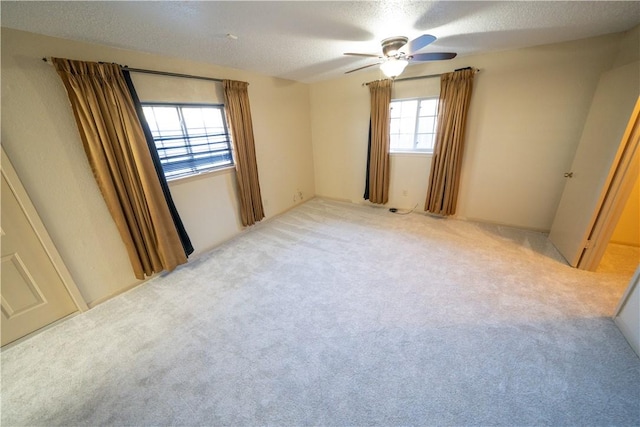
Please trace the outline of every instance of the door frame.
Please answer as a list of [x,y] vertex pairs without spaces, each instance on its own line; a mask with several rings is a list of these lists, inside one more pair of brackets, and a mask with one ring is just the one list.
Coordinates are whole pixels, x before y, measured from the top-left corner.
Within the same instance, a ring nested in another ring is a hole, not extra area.
[[583,252],[578,262],[577,268],[591,271],[595,271],[599,264],[627,202],[639,173],[640,151],[640,96],[638,98],[606,180],[598,205],[594,214],[594,219],[588,239],[590,244]]
[[[75,305],[80,312],[88,311],[88,306],[71,275],[48,233],[18,176],[3,147],[1,148],[0,171],[5,178],[16,198],[27,219],[30,223],[37,237],[45,250],[55,269]],[[0,233],[5,234],[3,233],[0,228]]]

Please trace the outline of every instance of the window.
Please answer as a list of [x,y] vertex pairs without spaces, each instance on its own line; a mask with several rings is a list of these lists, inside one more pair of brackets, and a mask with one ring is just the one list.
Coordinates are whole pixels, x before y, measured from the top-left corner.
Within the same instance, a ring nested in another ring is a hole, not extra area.
[[393,100],[390,104],[390,146],[391,152],[414,152],[429,153],[433,152],[437,122],[438,98],[424,98],[422,99],[413,99]]
[[225,118],[223,105],[142,103],[142,107],[153,136],[156,147],[166,178],[169,179],[192,175],[233,164],[230,138]]

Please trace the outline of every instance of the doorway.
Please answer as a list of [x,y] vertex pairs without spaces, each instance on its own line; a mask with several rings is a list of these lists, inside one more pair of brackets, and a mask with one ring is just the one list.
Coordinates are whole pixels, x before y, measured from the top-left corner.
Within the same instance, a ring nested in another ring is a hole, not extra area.
[[637,78],[640,71],[640,62],[636,62],[605,72],[600,78],[575,156],[570,171],[564,175],[567,180],[549,235],[550,240],[571,266],[586,270],[595,271],[598,266],[638,175],[638,140],[640,136],[640,103],[639,99],[640,83]]
[[626,283],[630,281],[636,269],[640,263],[640,179],[636,177],[635,183],[628,199],[625,204],[621,215],[608,242],[606,244],[606,248],[598,266],[595,272],[619,275],[621,279]]

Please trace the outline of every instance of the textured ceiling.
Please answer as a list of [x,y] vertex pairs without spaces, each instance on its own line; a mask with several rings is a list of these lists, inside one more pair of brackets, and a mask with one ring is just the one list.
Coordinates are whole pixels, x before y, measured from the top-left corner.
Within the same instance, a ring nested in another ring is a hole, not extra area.
[[[640,1],[539,1],[533,2],[393,1],[284,1],[280,2],[218,1],[4,1],[0,2],[2,26],[58,37],[200,61],[303,82],[313,82],[342,76],[345,71],[372,63],[372,59],[343,56],[344,52],[380,53],[380,39],[403,34],[411,39],[425,33],[437,36],[438,40],[420,52],[454,51],[460,56],[492,51],[511,49],[579,39],[627,30],[640,23]],[[237,35],[236,41],[225,36],[229,33]]]

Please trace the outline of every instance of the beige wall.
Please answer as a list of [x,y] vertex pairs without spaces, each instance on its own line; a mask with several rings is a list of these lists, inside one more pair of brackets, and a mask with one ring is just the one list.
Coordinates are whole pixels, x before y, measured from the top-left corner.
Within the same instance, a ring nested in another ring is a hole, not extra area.
[[[39,60],[45,55],[97,61],[112,61],[130,66],[248,81],[263,199],[268,218],[294,206],[294,193],[301,191],[307,200],[315,194],[361,203],[364,184],[370,94],[363,82],[381,78],[378,71],[359,72],[334,80],[308,85],[205,64],[47,37],[2,28],[2,143],[87,302],[98,302],[138,283],[133,277],[126,253],[87,165],[64,89],[52,67]],[[562,175],[570,165],[600,73],[612,67],[612,62],[628,62],[636,56],[639,31],[637,27],[630,35],[611,35],[581,41],[461,58],[445,62],[409,66],[403,77],[438,73],[468,66],[480,67],[472,99],[458,213],[459,217],[542,230],[549,230],[564,183]],[[198,254],[241,232],[235,194],[235,172],[228,170],[169,183],[172,193]],[[222,95],[218,84],[198,81],[136,74],[132,75],[142,101],[220,102]],[[392,154],[390,207],[423,207],[431,156]],[[439,95],[438,78],[395,83],[393,98],[402,98]]]
[[[564,184],[563,174],[571,163],[600,73],[611,67],[616,56],[622,35],[610,35],[587,40],[460,58],[444,62],[410,65],[402,77],[433,74],[469,66],[482,69],[476,77],[467,130],[467,144],[463,162],[457,217],[548,231],[550,227]],[[368,90],[361,83],[381,78],[379,71],[355,73],[342,78],[311,85],[311,109],[316,191],[318,195],[361,203],[366,163],[369,104]],[[411,208],[417,203],[422,207],[425,199],[424,190],[431,160],[429,156],[392,156],[390,207]],[[440,90],[437,79],[396,82],[393,97],[437,96]]]
[[632,29],[623,34],[623,36],[617,56],[612,68],[616,68],[640,60],[640,24]]
[[[303,84],[205,64],[53,38],[2,28],[2,144],[15,167],[55,244],[88,303],[99,302],[138,283],[134,277],[123,245],[90,171],[63,86],[53,68],[39,59],[45,56],[56,56],[84,60],[114,62],[136,67],[248,81],[256,142],[256,149],[263,200],[268,218],[294,206],[293,196],[299,189],[308,200],[315,194],[311,140],[309,88]],[[235,190],[235,171],[228,170],[171,182],[170,187],[179,211],[196,249],[197,255],[240,232]],[[215,102],[221,99],[219,84],[190,80],[134,74],[134,80],[142,100],[157,101]]]

